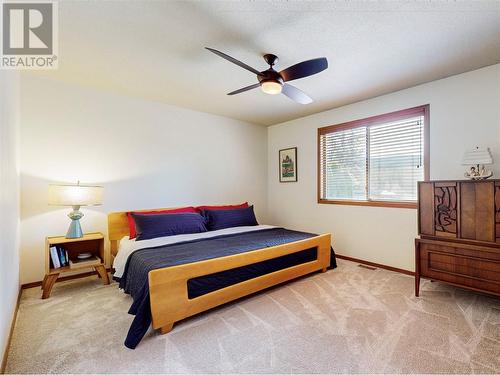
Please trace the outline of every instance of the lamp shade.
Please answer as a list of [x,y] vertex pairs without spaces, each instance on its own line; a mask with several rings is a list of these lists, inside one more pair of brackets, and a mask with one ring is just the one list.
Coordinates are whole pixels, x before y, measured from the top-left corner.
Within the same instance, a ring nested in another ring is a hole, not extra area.
[[94,186],[72,185],[59,185],[53,184],[49,186],[49,205],[68,206],[81,206],[98,205],[102,204],[103,188],[102,186]]
[[462,165],[482,165],[493,164],[492,156],[488,148],[481,148],[477,147],[473,150],[467,151],[463,154]]

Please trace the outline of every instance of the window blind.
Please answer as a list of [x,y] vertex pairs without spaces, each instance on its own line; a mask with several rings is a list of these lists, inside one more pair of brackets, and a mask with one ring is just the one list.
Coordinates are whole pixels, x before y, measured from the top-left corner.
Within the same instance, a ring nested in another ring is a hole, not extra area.
[[417,200],[417,181],[424,180],[426,173],[425,167],[429,161],[424,159],[426,155],[424,142],[427,132],[428,106],[422,106],[339,125],[320,128],[318,132],[319,142],[319,168],[318,191],[320,200],[345,201],[370,202],[378,202],[380,206],[385,202],[398,202],[411,204]]
[[368,131],[369,155],[369,191],[369,200],[384,200],[413,201],[417,200],[417,181],[423,180],[424,176],[423,159],[423,116],[412,118],[380,125],[371,126]]
[[366,136],[367,132],[366,127],[360,127],[321,135],[320,142],[321,153],[320,157],[323,173],[323,189],[322,196],[326,199],[341,199],[362,200],[366,200]]

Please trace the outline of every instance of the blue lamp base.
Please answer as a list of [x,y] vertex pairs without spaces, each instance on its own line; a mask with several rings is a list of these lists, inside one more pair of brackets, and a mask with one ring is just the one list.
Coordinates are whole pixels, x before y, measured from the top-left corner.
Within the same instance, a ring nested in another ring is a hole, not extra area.
[[72,220],[66,235],[66,238],[70,239],[73,238],[82,238],[83,234],[79,220],[84,216],[82,212],[80,211],[79,210],[80,206],[73,206],[73,211],[68,214],[68,217]]

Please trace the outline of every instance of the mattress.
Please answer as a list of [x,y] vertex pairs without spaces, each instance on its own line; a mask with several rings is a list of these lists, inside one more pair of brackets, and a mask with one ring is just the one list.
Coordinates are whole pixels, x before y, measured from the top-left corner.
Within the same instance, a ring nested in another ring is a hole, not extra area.
[[258,225],[254,226],[245,226],[229,228],[219,230],[200,233],[186,234],[163,237],[140,241],[136,241],[135,239],[131,239],[127,236],[122,238],[119,244],[117,256],[114,258],[113,267],[115,269],[114,278],[121,278],[125,269],[126,264],[130,255],[134,252],[141,249],[173,244],[201,239],[206,239],[224,235],[242,233],[262,230],[276,228],[275,226],[267,225]]

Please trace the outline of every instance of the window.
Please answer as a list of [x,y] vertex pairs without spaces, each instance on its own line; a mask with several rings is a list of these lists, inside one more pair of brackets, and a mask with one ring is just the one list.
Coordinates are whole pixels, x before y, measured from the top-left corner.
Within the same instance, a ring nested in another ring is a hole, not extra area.
[[415,208],[417,199],[417,181],[428,179],[429,145],[428,141],[429,115],[429,105],[418,107],[342,124],[318,128],[318,203],[327,203],[400,207]]

